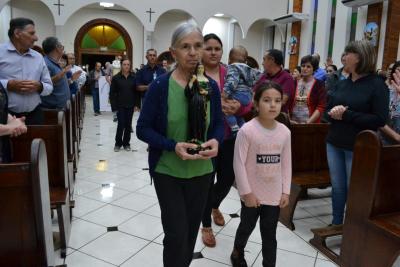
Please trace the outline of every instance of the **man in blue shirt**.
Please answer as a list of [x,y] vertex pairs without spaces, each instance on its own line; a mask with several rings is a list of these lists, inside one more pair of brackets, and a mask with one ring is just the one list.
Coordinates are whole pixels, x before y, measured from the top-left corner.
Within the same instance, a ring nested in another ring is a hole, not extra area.
[[[70,98],[70,91],[66,73],[70,70],[71,66],[68,66],[63,69],[60,67],[59,62],[64,52],[64,46],[60,43],[56,37],[48,37],[42,42],[42,47],[45,55],[44,59],[49,70],[53,85],[54,88],[52,93],[50,95],[41,97],[42,101],[42,106],[46,108],[53,109],[63,109]],[[72,80],[73,80],[78,78],[80,74],[76,75],[77,77],[72,76]]]
[[[314,71],[314,73],[313,75],[315,79],[320,80],[325,82],[326,78],[327,78],[327,74],[325,70],[320,67],[318,67],[318,69]],[[319,65],[320,59],[320,55],[318,53],[314,53],[312,56],[318,61],[318,65]]]
[[[165,73],[166,71],[164,68],[156,64],[157,60],[157,51],[152,48],[147,50],[146,55],[147,63],[143,68],[139,70],[136,76],[137,88],[138,91],[142,92],[141,94],[141,98],[143,98],[145,94],[148,89],[149,84],[159,76]],[[141,106],[139,102],[137,106]]]
[[27,125],[42,124],[44,120],[44,116],[40,107],[41,97],[51,94],[53,87],[49,73],[42,55],[32,49],[33,45],[38,39],[33,21],[26,18],[15,18],[10,21],[10,27],[8,31],[9,41],[0,45],[0,82],[7,91],[9,113],[19,118],[24,116]]

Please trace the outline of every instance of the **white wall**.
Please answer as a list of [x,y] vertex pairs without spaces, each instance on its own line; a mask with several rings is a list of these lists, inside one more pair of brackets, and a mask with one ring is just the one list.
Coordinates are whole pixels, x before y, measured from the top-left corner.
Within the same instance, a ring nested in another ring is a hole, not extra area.
[[223,46],[223,55],[221,61],[227,63],[228,61],[228,57],[230,46],[231,48],[230,42],[231,42],[228,29],[229,27],[230,22],[230,18],[221,18],[213,17],[208,20],[204,26],[203,31],[203,35],[210,33],[214,33],[215,34],[221,39]]
[[66,52],[74,52],[74,43],[76,35],[80,28],[90,20],[101,18],[105,18],[116,21],[118,23],[123,26],[130,36],[133,47],[132,55],[133,67],[138,67],[142,63],[143,51],[143,26],[137,18],[131,13],[127,11],[105,11],[101,9],[96,9],[82,8],[70,17],[67,21],[64,26],[58,26],[57,32],[61,32],[59,38],[64,45]]
[[[41,46],[43,40],[47,37],[55,35],[55,30],[54,21],[51,13],[47,6],[41,2],[31,2],[28,7],[25,0],[14,0],[9,3],[9,5],[11,8],[11,18],[24,17],[31,18],[34,22],[37,35],[39,39],[36,43],[37,45]],[[4,28],[8,31],[9,25],[9,19]],[[3,33],[0,33],[0,36],[3,36]],[[2,30],[0,27],[0,31]]]
[[8,40],[8,34],[7,34],[9,26],[9,22],[11,18],[11,9],[9,5],[6,5],[0,12],[0,43],[2,43]]
[[262,47],[265,30],[264,21],[259,21],[250,26],[249,30],[245,39],[242,38],[242,32],[239,26],[235,26],[234,42],[234,46],[239,45],[244,46],[247,50],[249,55],[256,59],[259,64],[262,62],[263,53],[263,49]]
[[168,12],[162,15],[156,23],[154,32],[152,36],[152,46],[157,50],[158,54],[160,54],[165,51],[169,50],[170,45],[171,43],[171,39],[173,32],[178,25],[184,22],[190,21],[193,22],[190,15],[182,12],[178,12],[172,11],[174,12]]

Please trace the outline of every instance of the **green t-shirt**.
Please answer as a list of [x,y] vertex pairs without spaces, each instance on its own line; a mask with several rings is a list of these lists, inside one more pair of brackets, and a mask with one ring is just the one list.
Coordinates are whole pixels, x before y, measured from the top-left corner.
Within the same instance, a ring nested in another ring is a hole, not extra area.
[[[168,99],[168,111],[167,118],[168,122],[167,127],[167,138],[173,139],[177,142],[186,142],[188,133],[188,104],[184,92],[184,88],[181,86],[171,77],[169,80]],[[191,178],[204,175],[212,172],[213,168],[211,159],[203,160],[183,160],[176,155],[175,151],[163,151],[155,169],[157,173],[165,174],[179,178]],[[207,103],[207,129],[210,122],[210,103]]]

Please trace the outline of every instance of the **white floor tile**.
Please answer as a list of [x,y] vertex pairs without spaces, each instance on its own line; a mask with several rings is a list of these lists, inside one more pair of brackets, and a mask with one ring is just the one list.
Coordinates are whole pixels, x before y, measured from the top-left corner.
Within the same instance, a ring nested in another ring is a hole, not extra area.
[[70,255],[66,258],[66,263],[68,267],[86,267],[90,266],[103,267],[111,267],[115,266],[103,261],[90,256],[85,254],[78,251],[76,251]]
[[146,239],[151,241],[161,234],[163,230],[160,217],[159,218],[144,214],[140,214],[136,216],[125,222],[119,226],[119,230],[126,233],[142,238]]
[[136,191],[138,193],[142,194],[156,198],[157,198],[156,192],[154,186],[155,185],[146,185],[146,186]]
[[80,249],[80,251],[105,261],[116,265],[120,265],[140,250],[150,242],[119,232],[108,232],[108,233],[99,238]]
[[137,253],[134,257],[131,258],[121,265],[121,267],[136,267],[140,266],[153,267],[163,267],[163,246],[160,245],[155,243],[150,243],[150,244]]
[[229,265],[228,265],[211,260],[210,260],[206,258],[200,258],[202,259],[198,259],[192,260],[190,267],[222,267],[231,266]]
[[316,257],[317,252],[310,244],[299,237],[294,233],[288,229],[282,227],[278,227],[277,230],[277,243],[278,248],[289,251],[294,252],[308,256],[312,257]]
[[87,244],[107,232],[107,228],[88,222],[83,220],[77,219],[72,222],[71,234],[68,246],[74,249],[78,249],[83,246]]
[[132,193],[115,201],[111,204],[116,205],[125,208],[140,212],[145,210],[147,209],[158,202],[156,198],[136,193]]
[[75,195],[82,195],[92,191],[101,187],[102,186],[96,183],[95,183],[80,179],[77,179],[75,183],[74,192]]
[[122,189],[133,192],[138,190],[144,187],[150,183],[148,182],[140,179],[136,179],[129,177],[116,181],[115,183],[115,187],[121,189]]
[[105,206],[100,208],[82,217],[82,219],[107,227],[112,226],[117,226],[119,225],[130,218],[136,215],[138,213],[131,210],[126,209],[116,206],[111,205],[107,205]]
[[129,194],[131,192],[121,189],[117,188],[113,186],[103,186],[86,194],[84,194],[85,197],[93,199],[99,201],[109,203]]
[[[339,266],[330,261],[320,260],[322,259],[317,259],[315,266],[316,267],[336,267]],[[394,267],[396,267],[395,265]]]
[[[314,267],[314,264],[315,258],[302,255],[278,249],[277,252],[276,267],[287,267],[291,266],[296,267],[294,266],[309,267]],[[261,252],[253,266],[256,267],[262,267],[262,255]]]
[[86,214],[103,206],[107,204],[105,203],[90,199],[85,197],[80,196],[76,196],[74,197],[75,201],[75,206],[72,212],[74,217],[80,217]]
[[157,217],[161,218],[161,212],[159,204],[158,203],[149,208],[143,211],[143,213]]

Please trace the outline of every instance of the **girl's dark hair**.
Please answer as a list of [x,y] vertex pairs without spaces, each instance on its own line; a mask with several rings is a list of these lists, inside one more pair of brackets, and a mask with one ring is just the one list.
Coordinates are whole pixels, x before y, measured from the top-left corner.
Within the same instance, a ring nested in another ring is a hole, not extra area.
[[396,61],[393,66],[390,74],[390,79],[393,80],[394,80],[393,74],[395,73],[396,69],[400,67],[400,61]]
[[309,63],[311,64],[313,68],[313,72],[314,72],[319,68],[319,64],[318,60],[314,57],[310,55],[308,55],[301,58],[301,65],[306,64],[304,63]]
[[63,54],[61,58],[65,60],[67,62],[68,62],[68,58],[67,54]]
[[329,67],[331,67],[335,70],[333,71],[337,71],[337,66],[333,64],[329,65],[327,66]]
[[282,88],[278,83],[271,81],[267,81],[262,83],[261,83],[255,87],[254,92],[255,90],[254,98],[254,102],[259,102],[260,99],[264,91],[268,90],[269,89],[274,89],[278,91],[281,95],[282,98],[283,96],[283,92]]
[[300,74],[301,72],[301,66],[296,66],[295,68]]
[[222,49],[223,45],[221,40],[217,35],[213,33],[208,33],[210,34],[207,34],[203,37],[204,41],[204,43],[208,41],[209,40],[213,39],[217,41],[221,46]]

